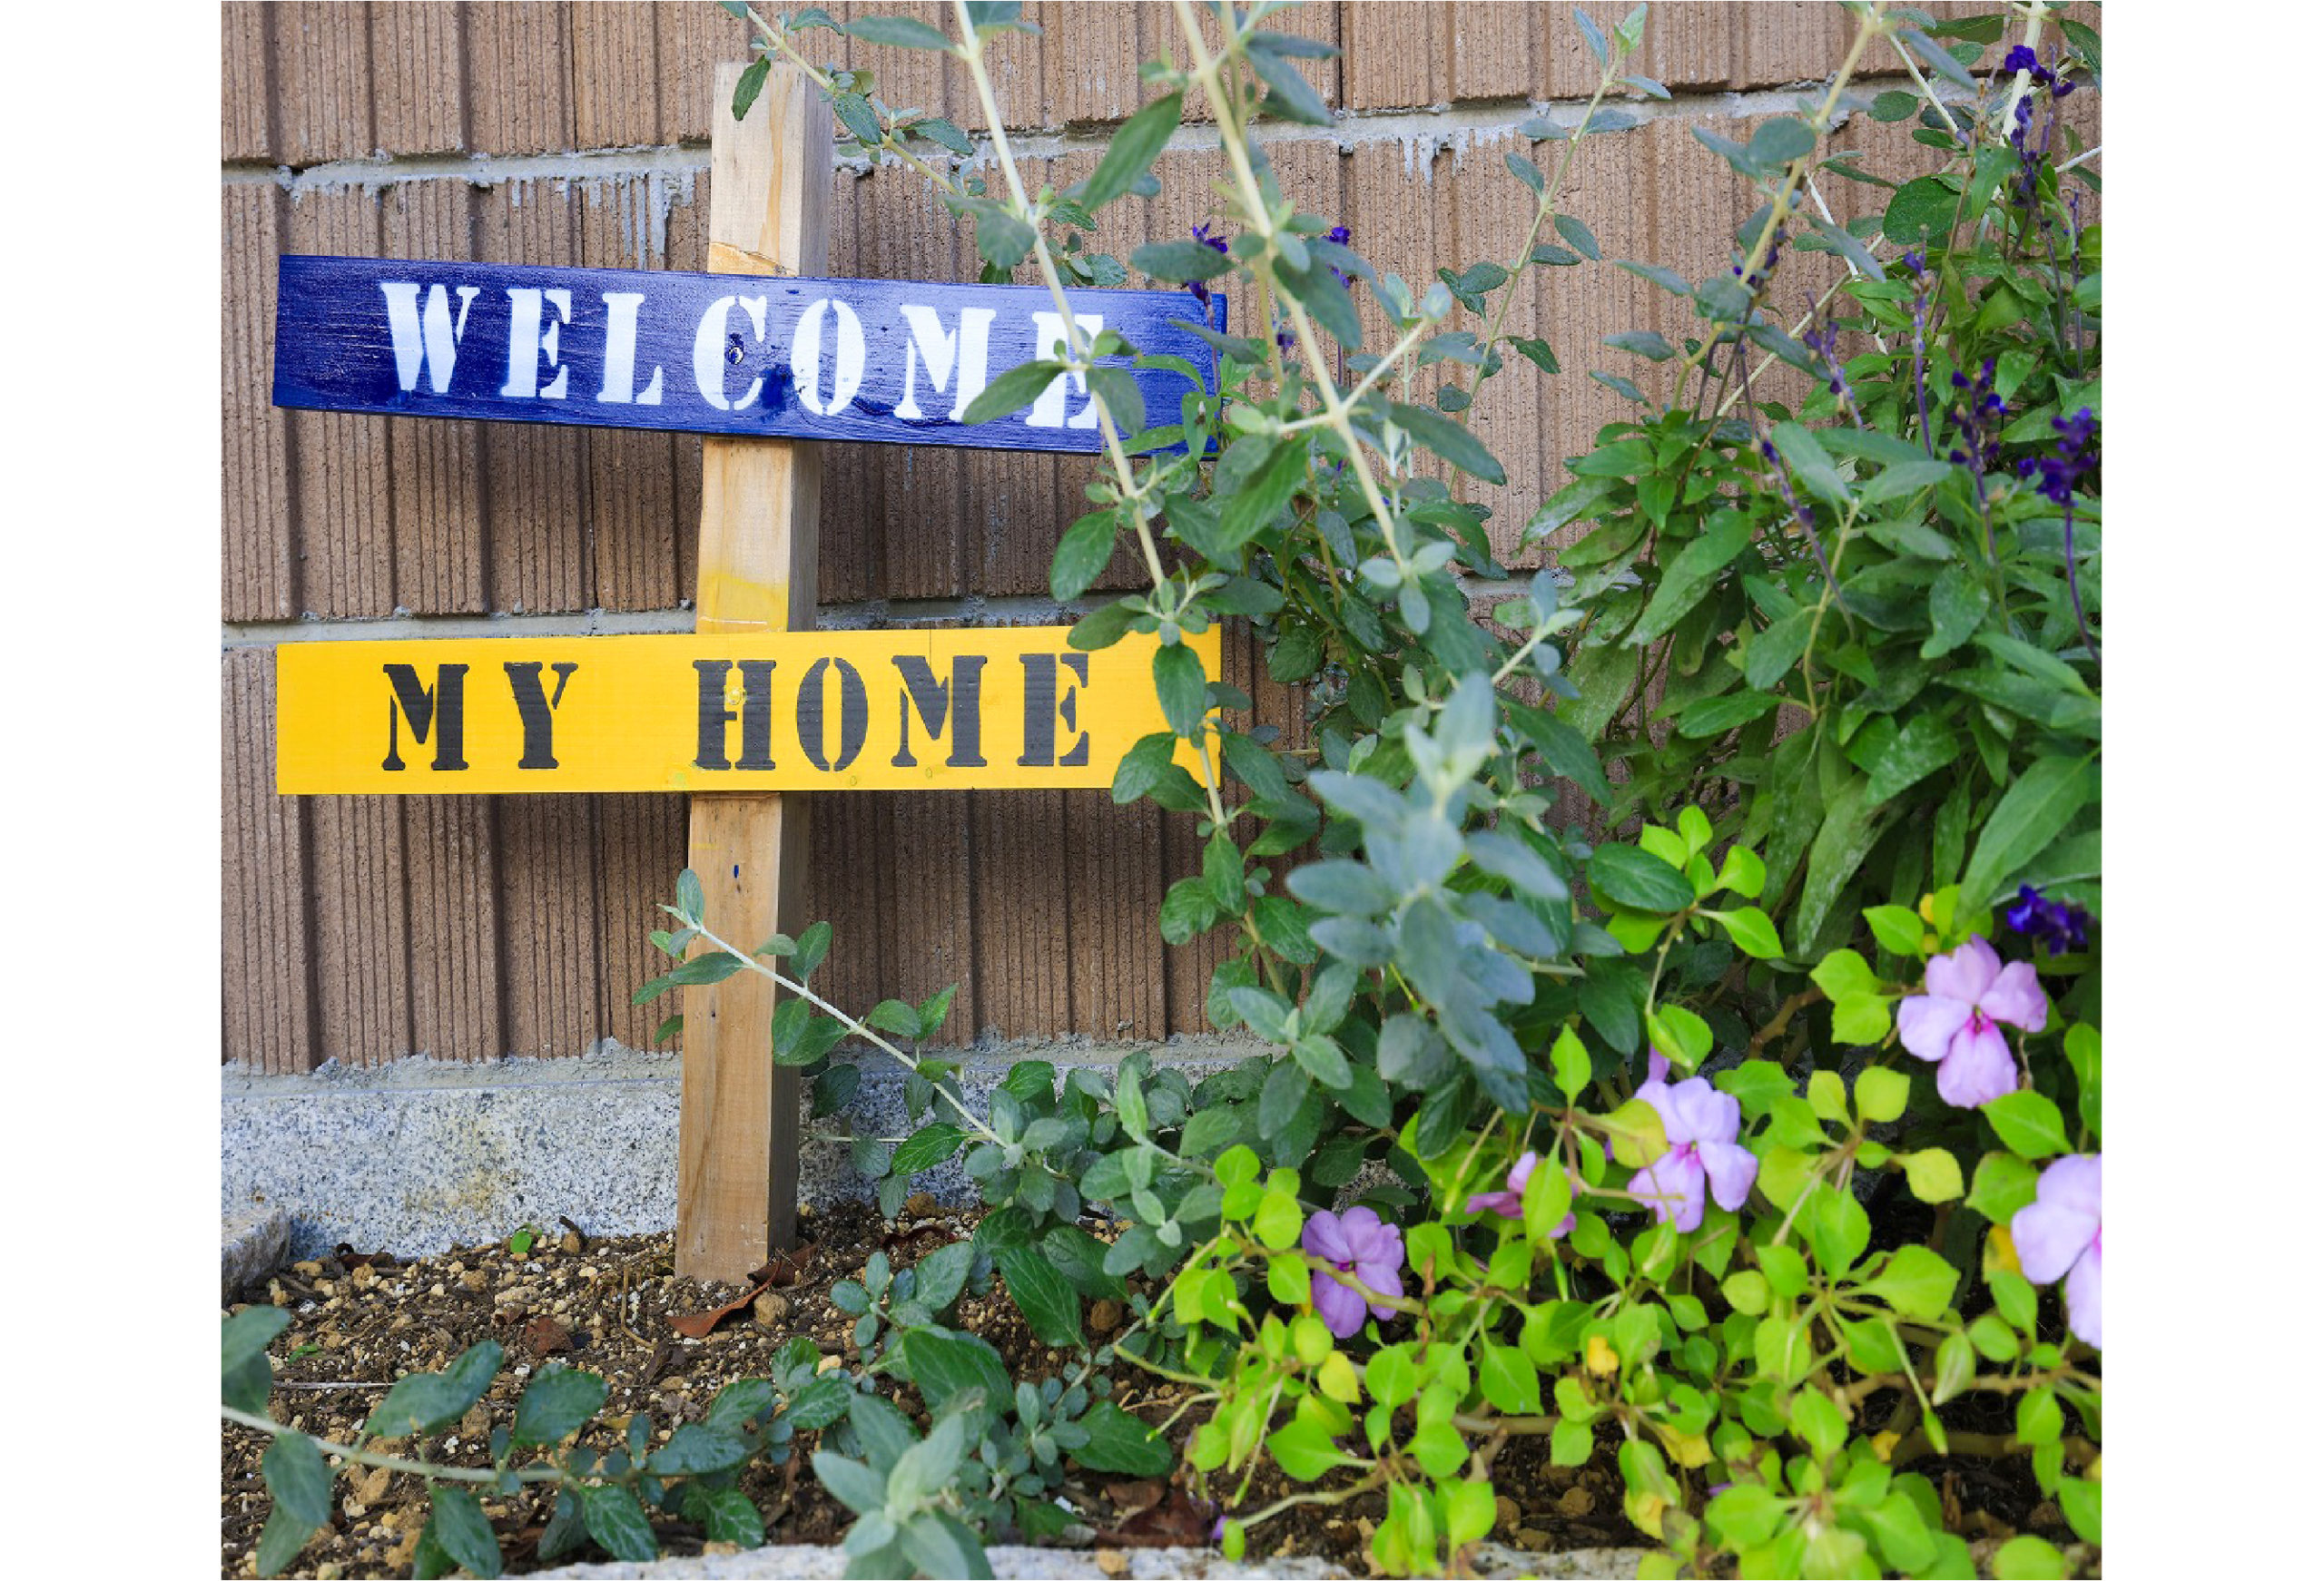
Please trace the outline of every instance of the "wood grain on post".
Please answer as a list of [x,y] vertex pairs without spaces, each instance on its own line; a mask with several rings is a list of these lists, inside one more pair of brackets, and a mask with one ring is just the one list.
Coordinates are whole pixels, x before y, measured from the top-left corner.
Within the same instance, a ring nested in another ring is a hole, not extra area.
[[[684,990],[676,1266],[681,1276],[735,1282],[795,1240],[800,1098],[796,1069],[773,1066],[769,1038],[774,987],[756,972]],[[704,440],[695,630],[729,634],[812,628],[815,619],[820,464],[813,443],[714,437]],[[746,118],[737,123],[730,110],[743,65],[718,68],[713,99],[708,270],[719,273],[819,275],[826,272],[826,215],[832,176],[832,138],[818,123],[811,83],[792,66],[776,65]],[[807,799],[802,794],[698,794],[690,812],[689,862],[704,886],[707,926],[741,948],[753,950],[777,930],[797,930],[807,861]]]

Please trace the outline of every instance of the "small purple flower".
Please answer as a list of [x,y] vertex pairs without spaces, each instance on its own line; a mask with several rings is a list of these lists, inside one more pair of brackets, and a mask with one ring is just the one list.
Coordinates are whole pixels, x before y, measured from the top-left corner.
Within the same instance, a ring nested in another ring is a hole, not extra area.
[[[1229,252],[1229,244],[1225,238],[1215,238],[1209,235],[1207,222],[1191,227],[1190,235],[1195,241],[1224,254]],[[1187,289],[1198,303],[1207,307],[1212,294],[1206,283],[1199,279],[1187,281]]]
[[2102,1154],[2060,1157],[2045,1168],[2037,1183],[2035,1202],[2014,1213],[2009,1230],[2022,1272],[2034,1283],[2050,1283],[2063,1277],[2069,1330],[2088,1344],[2102,1347]]
[[[1370,1292],[1398,1299],[1403,1294],[1400,1272],[1405,1259],[1400,1229],[1383,1223],[1372,1209],[1358,1205],[1341,1214],[1319,1211],[1308,1220],[1301,1234],[1302,1249],[1343,1272],[1353,1272]],[[1312,1274],[1311,1301],[1331,1333],[1341,1338],[1351,1337],[1362,1328],[1367,1304],[1364,1293],[1319,1270]],[[1371,1315],[1384,1320],[1394,1316],[1394,1308],[1370,1302]]]
[[2035,52],[2024,43],[2012,47],[2005,56],[2003,64],[2004,72],[2014,74],[2021,71],[2034,73],[2042,70]]
[[[1505,1190],[1470,1195],[1464,1210],[1472,1213],[1489,1211],[1505,1219],[1521,1219],[1523,1215],[1523,1194],[1539,1160],[1537,1153],[1528,1149],[1507,1174]],[[1551,1239],[1561,1236],[1573,1229],[1576,1220],[1570,1211],[1549,1232]]]
[[2056,451],[2053,455],[2026,458],[2018,465],[2021,476],[2038,479],[2037,491],[2062,509],[2071,509],[2073,493],[2086,473],[2096,467],[2096,458],[2088,453],[2095,436],[2096,419],[2086,406],[2073,414],[2053,418],[2051,424],[2059,437]]
[[2004,917],[2009,928],[2043,944],[2053,957],[2086,948],[2090,915],[2081,905],[2044,899],[2035,887],[2021,884],[2018,899],[2008,907]]
[[1351,235],[1349,228],[1344,225],[1338,225],[1331,228],[1326,236],[1326,240],[1337,245],[1349,246]]
[[1630,1193],[1647,1201],[1658,1222],[1673,1223],[1681,1232],[1698,1229],[1704,1216],[1706,1193],[1724,1209],[1739,1209],[1748,1198],[1759,1161],[1736,1141],[1741,1118],[1738,1100],[1714,1088],[1705,1077],[1691,1077],[1672,1087],[1666,1080],[1669,1062],[1658,1054],[1649,1056],[1649,1078],[1636,1094],[1662,1118],[1669,1150],[1633,1175],[1628,1185]]
[[1898,1008],[1897,1025],[1905,1048],[1919,1058],[1938,1063],[1936,1084],[1940,1095],[1956,1107],[1975,1108],[2017,1088],[2017,1065],[1997,1026],[2006,1024],[2037,1033],[2046,1025],[2048,1006],[2030,963],[2014,962],[2004,967],[1990,944],[1974,936],[1954,952],[1934,957],[1927,966],[1925,993],[1905,997]]

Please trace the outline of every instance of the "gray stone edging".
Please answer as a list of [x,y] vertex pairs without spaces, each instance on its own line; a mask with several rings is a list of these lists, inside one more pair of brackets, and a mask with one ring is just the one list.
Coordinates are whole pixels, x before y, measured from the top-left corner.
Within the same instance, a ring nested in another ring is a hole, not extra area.
[[[629,1049],[609,1040],[578,1059],[510,1058],[473,1064],[414,1057],[371,1068],[327,1064],[310,1075],[274,1075],[227,1065],[221,1083],[222,1210],[226,1219],[280,1211],[287,1222],[287,1244],[267,1243],[274,1258],[316,1256],[341,1242],[411,1256],[503,1239],[526,1223],[547,1229],[566,1216],[591,1235],[665,1232],[675,1223],[679,1056]],[[1109,1066],[1139,1047],[1196,1079],[1262,1048],[1221,1038],[1139,1045],[1075,1039],[992,1045],[944,1054],[964,1059],[963,1089],[980,1111],[1010,1065],[1022,1058]],[[901,1067],[886,1058],[865,1057],[862,1088],[842,1116],[858,1134],[901,1135],[906,1128]],[[817,1142],[802,1149],[801,1202],[820,1204],[870,1196],[840,1143]],[[973,1195],[956,1159],[919,1183],[940,1200],[966,1204]]]
[[[1234,1563],[1209,1548],[1175,1547],[1095,1550],[1002,1546],[985,1550],[994,1576],[1035,1578],[1087,1577],[1165,1581],[1190,1578],[1227,1581],[1272,1576],[1316,1581],[1364,1575],[1315,1557],[1293,1556]],[[578,1564],[534,1573],[544,1581],[612,1581],[615,1577],[670,1581],[694,1577],[737,1581],[759,1577],[836,1578],[844,1573],[847,1558],[836,1546],[773,1546],[745,1552],[665,1559],[645,1565],[617,1563]],[[1534,1576],[1558,1581],[1631,1581],[1647,1549],[1592,1547],[1555,1554],[1533,1553],[1484,1542],[1472,1550],[1477,1576],[1492,1577]],[[1112,1567],[1098,1563],[1102,1552]]]

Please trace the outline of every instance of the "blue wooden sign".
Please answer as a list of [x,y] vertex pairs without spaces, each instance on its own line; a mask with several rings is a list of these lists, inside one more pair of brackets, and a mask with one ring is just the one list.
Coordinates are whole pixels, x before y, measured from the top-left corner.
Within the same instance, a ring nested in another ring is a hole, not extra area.
[[[1053,354],[1065,331],[1053,298],[1042,288],[287,256],[280,259],[273,403],[296,408],[799,438],[1068,452],[1102,449],[1095,409],[1078,377],[1060,376],[1015,413],[973,426],[961,419],[989,382],[1021,363]],[[1074,314],[1084,332],[1117,331],[1143,357],[1181,359],[1176,365],[1132,369],[1151,425],[1175,424],[1189,389],[1216,389],[1215,352],[1195,331],[1205,312],[1188,295],[1163,291],[1105,290],[1071,293]],[[1101,361],[1129,368],[1128,356]]]

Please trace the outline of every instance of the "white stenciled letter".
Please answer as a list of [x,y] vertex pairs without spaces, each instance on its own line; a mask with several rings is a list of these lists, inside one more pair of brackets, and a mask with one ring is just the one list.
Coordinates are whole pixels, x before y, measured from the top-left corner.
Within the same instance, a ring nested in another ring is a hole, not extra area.
[[[790,365],[801,403],[810,413],[819,416],[832,416],[851,402],[861,387],[865,368],[866,342],[860,319],[845,302],[825,297],[809,304],[794,332]],[[834,321],[835,358],[829,400],[819,398],[818,388],[822,360],[823,321],[828,308]]]
[[[728,295],[712,301],[699,323],[694,347],[694,372],[699,392],[715,410],[739,410],[755,402],[763,384],[763,377],[755,378],[739,398],[731,402],[724,397],[727,355],[727,326],[731,310],[739,306],[750,320],[753,339],[764,341],[767,299],[763,296],[745,297]],[[736,363],[743,360],[739,333],[734,338]]]
[[[571,293],[564,289],[506,288],[512,302],[507,378],[500,393],[504,398],[562,399],[566,396],[569,370],[559,364],[557,348],[560,327],[571,321]],[[542,361],[556,371],[547,386],[538,385],[537,377]],[[556,309],[556,317],[544,325],[543,299]]]
[[464,333],[468,310],[480,288],[468,285],[456,288],[461,307],[456,325],[451,317],[445,288],[440,284],[430,286],[424,314],[419,310],[417,282],[379,282],[385,295],[399,385],[403,392],[414,391],[424,363],[434,392],[440,395],[448,392],[458,343]]
[[[1079,414],[1067,421],[1067,384],[1069,377],[1075,393],[1087,394],[1086,379],[1078,372],[1054,379],[1035,401],[1026,420],[1029,427],[1093,428],[1097,426],[1095,403],[1085,405]],[[1037,312],[1033,315],[1035,358],[1063,357],[1065,332],[1062,317],[1055,312]],[[1093,337],[1103,329],[1103,315],[1075,313],[1075,324],[1087,337]]]
[[990,328],[997,310],[974,307],[962,310],[957,333],[945,331],[934,307],[908,303],[900,309],[909,327],[902,397],[894,411],[899,418],[920,419],[924,416],[915,398],[915,374],[923,362],[932,391],[940,395],[946,390],[957,361],[959,378],[950,417],[957,422],[988,382],[988,346]]
[[603,292],[608,313],[603,384],[597,398],[601,403],[658,406],[662,398],[662,369],[655,366],[644,391],[633,395],[639,310],[645,296],[643,292]]

